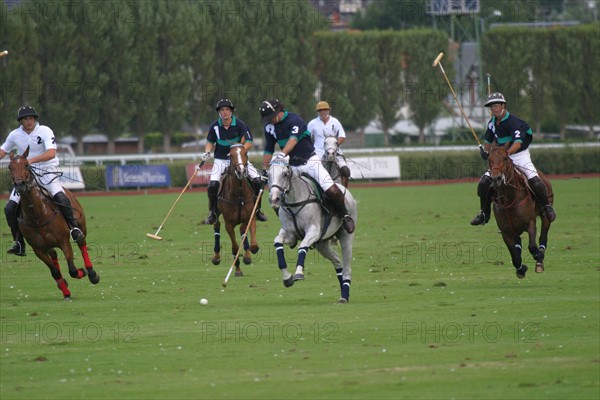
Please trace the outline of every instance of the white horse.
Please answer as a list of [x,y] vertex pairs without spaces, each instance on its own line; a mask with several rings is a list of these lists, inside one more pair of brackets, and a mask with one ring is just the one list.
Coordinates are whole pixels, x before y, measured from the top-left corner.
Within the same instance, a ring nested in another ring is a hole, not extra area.
[[[277,210],[281,224],[281,228],[274,241],[279,267],[282,272],[284,287],[291,287],[295,281],[304,279],[304,264],[306,256],[310,247],[316,248],[321,255],[331,261],[336,271],[341,291],[340,303],[348,303],[350,293],[352,249],[354,234],[349,234],[342,228],[342,221],[333,210],[329,209],[321,203],[322,193],[317,182],[306,176],[300,176],[291,168],[286,160],[277,160],[272,162],[269,171],[269,184],[270,190],[269,199],[272,207]],[[287,269],[283,245],[287,244],[293,249],[299,240],[301,241],[299,248],[295,274],[291,275]],[[345,195],[346,206],[352,218],[357,222],[357,209],[355,200],[350,192],[342,186],[338,185]],[[338,239],[341,247],[342,261],[334,249],[330,245],[330,239],[334,237]]]
[[336,136],[326,136],[324,142],[324,153],[322,159],[322,164],[336,183],[341,183],[341,177],[339,167],[337,163],[338,151],[338,140]]

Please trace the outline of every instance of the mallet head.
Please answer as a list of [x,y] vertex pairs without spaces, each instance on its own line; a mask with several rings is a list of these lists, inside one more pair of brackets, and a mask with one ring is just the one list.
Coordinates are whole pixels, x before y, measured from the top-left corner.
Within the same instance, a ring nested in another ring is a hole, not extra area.
[[444,54],[443,52],[440,52],[434,61],[432,65],[433,68],[437,67],[437,66],[441,60],[443,58]]
[[163,238],[157,235],[149,233],[147,233],[146,236],[153,239],[158,240],[163,240]]

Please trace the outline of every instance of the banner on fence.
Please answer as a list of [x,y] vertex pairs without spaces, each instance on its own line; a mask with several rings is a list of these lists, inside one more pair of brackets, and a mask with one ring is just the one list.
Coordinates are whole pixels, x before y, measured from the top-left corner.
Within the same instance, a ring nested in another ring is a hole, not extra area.
[[209,182],[213,164],[211,163],[205,163],[200,170],[196,170],[198,163],[193,164],[186,164],[186,176],[189,181],[195,172],[196,176],[192,181],[191,186],[207,186]]
[[166,187],[170,186],[171,182],[170,174],[167,165],[133,165],[111,166],[106,166],[106,182],[107,188],[157,187]]
[[350,169],[352,179],[360,180],[363,179],[400,179],[401,175],[399,157],[397,156],[382,156],[378,157],[355,157],[347,159],[347,164]]

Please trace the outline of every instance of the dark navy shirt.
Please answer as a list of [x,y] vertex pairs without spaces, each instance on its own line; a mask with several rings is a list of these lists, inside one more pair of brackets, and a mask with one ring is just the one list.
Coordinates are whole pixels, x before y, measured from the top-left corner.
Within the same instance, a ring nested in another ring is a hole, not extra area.
[[532,130],[526,122],[511,114],[507,111],[505,116],[500,121],[498,125],[496,125],[496,118],[492,117],[488,123],[486,132],[484,136],[485,143],[491,143],[495,141],[500,145],[504,145],[509,142],[509,146],[515,142],[521,142],[521,146],[517,153],[523,151],[528,148],[533,138]]
[[264,154],[273,154],[275,149],[275,144],[279,145],[280,149],[284,148],[290,138],[295,137],[298,142],[289,154],[290,161],[290,165],[295,166],[304,164],[314,153],[314,147],[310,137],[310,133],[304,120],[296,114],[286,111],[281,121],[276,124],[270,123],[264,126],[265,140],[265,145]]
[[246,123],[242,120],[232,116],[232,120],[231,125],[227,128],[223,127],[221,118],[220,118],[212,123],[209,129],[207,137],[207,141],[211,143],[216,144],[214,152],[215,158],[224,160],[228,158],[231,144],[241,143],[244,137],[246,142],[252,142],[253,140],[250,129]]

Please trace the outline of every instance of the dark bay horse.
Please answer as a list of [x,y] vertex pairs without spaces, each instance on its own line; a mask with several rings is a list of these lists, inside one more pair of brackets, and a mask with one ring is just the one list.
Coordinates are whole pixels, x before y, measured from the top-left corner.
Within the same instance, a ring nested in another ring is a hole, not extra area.
[[[65,299],[70,299],[71,293],[68,288],[68,284],[61,274],[56,247],[61,249],[67,262],[70,276],[77,279],[81,279],[87,275],[91,283],[97,284],[101,278],[94,269],[89,256],[85,239],[78,244],[84,261],[85,269],[77,269],[74,263],[69,228],[58,206],[46,192],[38,184],[33,175],[27,159],[29,148],[22,155],[10,156],[9,170],[15,187],[21,198],[20,205],[19,227],[25,239],[30,245],[38,258],[46,264],[63,295]],[[73,194],[65,188],[65,193],[70,199],[79,228],[87,236],[85,215],[82,207]]]
[[[542,206],[536,203],[531,190],[528,186],[526,177],[515,167],[505,147],[496,147],[490,152],[488,161],[492,180],[492,186],[495,193],[494,198],[494,212],[496,220],[504,241],[511,255],[512,263],[516,270],[517,277],[521,279],[525,277],[527,266],[522,263],[521,250],[521,234],[527,231],[529,238],[528,250],[536,261],[536,272],[543,272],[545,252],[547,247],[548,233],[551,223],[546,216]],[[552,205],[554,197],[551,184],[543,174],[538,171],[539,176],[546,186],[548,193],[548,200]],[[536,242],[536,220],[539,215],[542,225],[539,240],[539,248]]]
[[[220,214],[224,220],[226,229],[231,241],[231,250],[234,257],[238,254],[239,246],[236,236],[235,228],[240,224],[240,235],[244,234],[249,223],[249,230],[250,242],[245,238],[243,244],[244,248],[243,261],[248,266],[252,261],[251,254],[257,254],[259,247],[256,238],[256,218],[254,217],[250,221],[255,201],[254,191],[248,178],[248,172],[247,168],[248,158],[245,147],[241,144],[235,144],[230,147],[230,164],[223,177],[218,198],[219,217],[213,226],[214,232],[214,254],[211,262],[216,266],[221,262],[220,247]],[[236,261],[235,276],[243,276],[238,257]]]
[[[352,250],[354,235],[346,232],[342,226],[342,220],[331,210],[327,210],[325,206],[321,204],[318,184],[308,177],[299,175],[293,171],[285,160],[273,160],[269,169],[270,204],[273,208],[278,209],[278,213],[281,224],[281,228],[274,240],[279,269],[282,270],[283,283],[286,288],[292,286],[296,280],[304,280],[304,266],[307,253],[310,248],[314,247],[320,254],[331,262],[336,272],[342,294],[337,303],[348,303],[350,294]],[[284,243],[294,248],[300,240],[295,273],[287,277],[287,264],[284,253]],[[357,221],[357,208],[355,200],[350,192],[345,188],[338,184],[345,196],[346,207],[352,218]],[[342,256],[341,260],[336,251],[331,247],[330,243],[333,236],[339,240]]]

